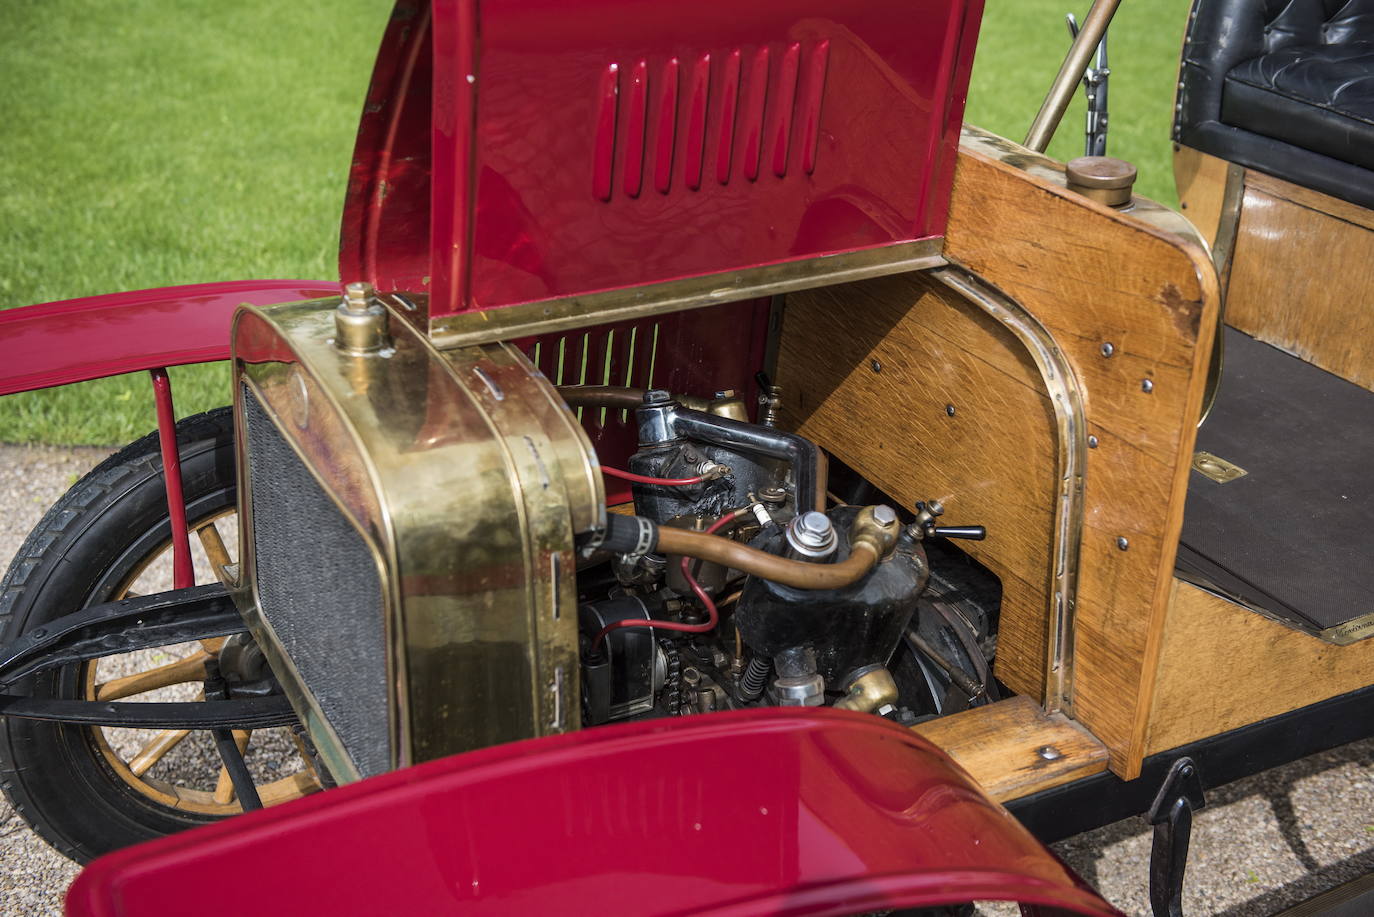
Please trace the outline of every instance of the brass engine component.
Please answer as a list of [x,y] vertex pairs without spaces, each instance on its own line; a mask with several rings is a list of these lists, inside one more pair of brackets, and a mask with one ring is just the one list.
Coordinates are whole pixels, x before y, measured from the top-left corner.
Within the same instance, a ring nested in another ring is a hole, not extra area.
[[900,694],[894,679],[887,667],[880,665],[874,665],[863,668],[850,677],[846,686],[847,695],[834,703],[835,708],[871,713],[896,704]]
[[[243,562],[234,597],[335,778],[342,781],[478,747],[576,729],[580,718],[574,535],[605,525],[603,485],[588,438],[550,383],[512,345],[488,344],[441,351],[397,314],[370,298],[339,306],[337,299],[240,310],[233,325]],[[361,668],[376,676],[364,686]]]

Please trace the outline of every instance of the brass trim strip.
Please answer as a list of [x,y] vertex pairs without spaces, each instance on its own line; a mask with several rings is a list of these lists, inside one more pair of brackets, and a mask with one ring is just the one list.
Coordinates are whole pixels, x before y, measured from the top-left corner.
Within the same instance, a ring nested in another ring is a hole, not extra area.
[[654,316],[911,271],[940,267],[947,263],[943,255],[943,236],[903,243],[786,262],[742,270],[703,275],[609,291],[456,314],[431,320],[430,337],[435,347],[442,349],[508,340]]
[[1084,509],[1084,481],[1086,472],[1087,426],[1080,386],[1068,361],[1047,329],[1018,303],[964,268],[952,266],[932,271],[931,276],[949,286],[1016,335],[1036,363],[1050,397],[1058,428],[1059,461],[1058,466],[1059,492],[1056,502],[1053,551],[1054,569],[1049,611],[1049,633],[1044,706],[1046,713],[1061,711],[1072,716],[1073,684],[1074,624]]

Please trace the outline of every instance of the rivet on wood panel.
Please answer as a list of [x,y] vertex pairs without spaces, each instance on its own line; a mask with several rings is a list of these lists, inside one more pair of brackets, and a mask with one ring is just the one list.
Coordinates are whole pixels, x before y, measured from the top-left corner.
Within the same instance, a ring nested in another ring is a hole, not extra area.
[[1046,761],[1053,761],[1064,757],[1063,752],[1053,745],[1045,745],[1036,749],[1036,755],[1040,758]]
[[870,362],[870,366],[871,370],[875,373],[879,373],[882,369],[882,365],[879,360],[873,358]]
[[1089,435],[1087,439],[1087,444],[1090,449],[1096,449],[1099,444],[1098,438],[1094,435]]
[[1101,353],[1103,357],[1111,357],[1114,353],[1114,345],[1110,342],[1104,342],[1101,346]]
[[1123,536],[1119,536],[1116,541],[1116,544],[1119,550],[1124,551],[1129,550],[1129,540]]
[[1141,385],[1141,390],[1145,393],[1150,393],[1153,391],[1154,385],[1153,381],[1147,378],[1142,380]]
[[951,417],[955,416],[956,412],[956,407],[952,404],[947,404],[945,408],[946,414]]

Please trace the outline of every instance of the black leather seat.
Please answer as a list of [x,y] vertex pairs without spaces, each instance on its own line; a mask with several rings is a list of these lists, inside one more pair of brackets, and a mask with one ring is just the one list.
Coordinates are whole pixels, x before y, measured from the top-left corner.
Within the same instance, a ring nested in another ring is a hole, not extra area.
[[1179,143],[1369,208],[1374,208],[1374,0],[1195,0],[1184,50],[1174,135]]

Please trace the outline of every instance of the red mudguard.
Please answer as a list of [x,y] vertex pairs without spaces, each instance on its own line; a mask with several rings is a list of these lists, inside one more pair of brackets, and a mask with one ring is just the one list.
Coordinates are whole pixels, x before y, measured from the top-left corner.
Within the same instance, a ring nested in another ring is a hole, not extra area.
[[193,902],[196,915],[241,915],[244,905],[221,879],[249,882],[254,909],[261,913],[394,914],[849,914],[981,900],[1019,900],[1032,913],[1116,914],[935,747],[908,731],[876,717],[830,710],[771,708],[608,727],[486,749],[407,769],[105,856],[88,866],[67,894],[68,913],[101,917],[168,914],[174,902]]
[[267,305],[336,296],[341,292],[338,282],[298,280],[262,280],[198,284],[87,297],[0,311],[0,395],[90,380],[128,372],[228,359],[230,320],[238,304]]

